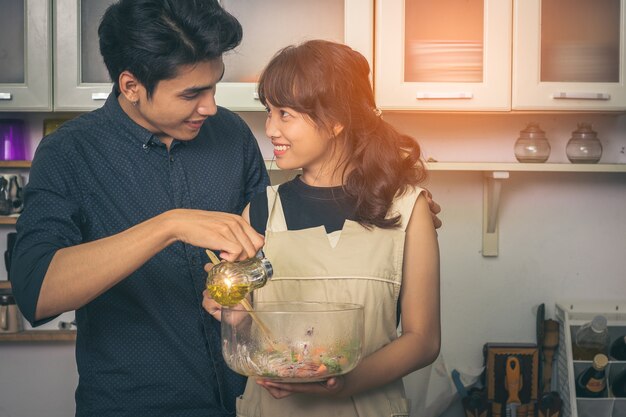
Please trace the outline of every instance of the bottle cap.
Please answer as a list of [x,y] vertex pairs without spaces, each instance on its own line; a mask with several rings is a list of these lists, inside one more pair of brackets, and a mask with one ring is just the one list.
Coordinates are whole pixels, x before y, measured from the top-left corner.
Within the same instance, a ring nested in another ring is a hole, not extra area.
[[603,332],[606,330],[607,326],[607,318],[601,315],[597,315],[599,316],[595,316],[592,322],[591,327],[594,332],[599,333]]
[[273,275],[273,267],[270,261],[266,258],[261,258],[261,264],[263,267],[267,275],[267,279],[271,279]]
[[600,354],[595,355],[594,359],[593,360],[593,367],[597,370],[603,370],[608,364],[608,357],[605,355],[600,353]]

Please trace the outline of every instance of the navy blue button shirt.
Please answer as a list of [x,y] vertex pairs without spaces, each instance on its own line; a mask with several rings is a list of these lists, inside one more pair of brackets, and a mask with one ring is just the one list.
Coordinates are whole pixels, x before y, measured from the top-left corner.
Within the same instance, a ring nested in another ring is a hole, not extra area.
[[[42,281],[56,250],[116,234],[168,210],[181,207],[240,214],[253,195],[265,189],[269,182],[257,142],[247,126],[237,115],[223,108],[207,120],[194,141],[173,141],[169,152],[157,137],[135,123],[123,111],[112,93],[104,107],[65,123],[59,130],[43,139],[36,152],[25,193],[25,208],[17,224],[17,237],[11,273],[15,296],[26,318],[36,325],[51,319],[33,322]],[[206,275],[202,267],[208,260],[203,249],[177,242],[160,252],[130,276],[76,312],[77,327],[76,356],[80,381],[76,393],[76,416],[233,416],[235,397],[243,391],[246,379],[227,369],[221,354],[219,323],[205,312],[201,304]]]

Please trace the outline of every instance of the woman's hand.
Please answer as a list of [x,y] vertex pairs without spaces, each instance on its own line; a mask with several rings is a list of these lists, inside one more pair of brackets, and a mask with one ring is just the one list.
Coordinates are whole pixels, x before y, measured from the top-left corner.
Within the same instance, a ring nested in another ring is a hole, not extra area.
[[257,384],[263,387],[276,399],[281,399],[289,396],[295,393],[303,393],[324,396],[337,396],[343,388],[345,381],[341,375],[336,377],[332,377],[322,382],[304,383],[288,383],[276,382],[268,379],[258,378],[256,381]]
[[214,318],[219,321],[221,321],[221,314],[222,306],[214,300],[206,289],[202,292],[203,296],[202,307]]
[[[212,317],[221,322],[222,320],[222,310],[223,306],[213,299],[207,289],[205,289],[202,294],[203,294],[202,306]],[[236,322],[231,324],[239,326],[240,322],[245,320],[243,319],[249,319],[248,314],[235,314],[230,316]],[[205,271],[208,273],[214,265],[211,263],[209,263],[204,266]],[[238,304],[231,309],[240,310],[244,310],[243,304]]]

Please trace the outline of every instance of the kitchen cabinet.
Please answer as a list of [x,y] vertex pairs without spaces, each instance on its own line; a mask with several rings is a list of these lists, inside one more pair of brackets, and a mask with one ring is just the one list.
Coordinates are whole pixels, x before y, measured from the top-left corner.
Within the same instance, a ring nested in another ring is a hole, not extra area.
[[383,109],[460,111],[559,110],[592,111],[626,111],[626,88],[625,42],[626,0],[601,0],[594,2],[579,0],[448,0],[437,2],[422,0],[390,0],[377,3],[376,13],[375,54],[376,69],[375,88],[378,105]]
[[519,0],[515,2],[513,48],[513,81],[512,108],[522,110],[586,110],[603,111],[626,110],[626,30],[626,0],[598,0],[591,2],[583,0]]
[[99,42],[97,32],[100,20],[106,8],[116,0],[54,0],[54,20],[53,24],[54,42],[54,110],[59,111],[87,111],[101,107],[111,91],[112,85],[105,66],[100,55]]
[[0,29],[0,111],[87,111],[101,106],[111,90],[111,83],[99,52],[97,30],[101,16],[113,0],[0,0]]
[[234,51],[224,54],[225,74],[216,91],[216,101],[220,105],[236,111],[260,111],[265,110],[258,99],[256,84],[261,71],[275,53],[283,47],[312,39],[324,39],[345,43],[363,54],[372,65],[373,41],[373,0],[320,0],[313,2],[296,2],[289,0],[277,0],[258,2],[239,0],[221,0],[221,4],[242,23],[243,31],[243,39],[241,45]]
[[381,109],[494,111],[510,111],[511,59],[511,20],[507,18],[512,12],[512,0],[444,0],[435,2],[427,0],[388,0],[376,3],[375,59],[375,88],[377,103]]
[[0,64],[0,111],[47,111],[52,110],[52,78],[51,63],[50,2],[39,0],[0,0]]
[[[216,98],[218,104],[237,111],[264,110],[256,95],[256,81],[263,67],[280,48],[309,39],[318,38],[344,42],[363,53],[371,64],[373,47],[373,0],[321,0],[317,2],[296,2],[285,0],[273,0],[269,2],[251,2],[239,0],[221,0],[222,6],[239,19],[244,29],[242,45],[224,56],[226,70],[223,81],[218,86]],[[49,89],[53,87],[54,103],[50,102],[47,108],[33,108],[27,104],[19,109],[67,111],[88,111],[101,107],[111,90],[112,84],[100,55],[97,30],[101,18],[106,9],[115,0],[54,0],[53,5],[53,22],[48,16],[37,16],[38,24],[52,27],[54,56],[46,68],[40,65],[34,66],[48,79]],[[39,0],[38,3],[50,8],[49,2]],[[37,0],[20,0],[29,4]],[[280,24],[265,24],[268,22],[280,22]],[[54,74],[53,82],[49,81],[52,73]],[[37,43],[37,53],[42,51]],[[55,70],[50,70],[51,61]],[[13,0],[0,0],[5,3]]]

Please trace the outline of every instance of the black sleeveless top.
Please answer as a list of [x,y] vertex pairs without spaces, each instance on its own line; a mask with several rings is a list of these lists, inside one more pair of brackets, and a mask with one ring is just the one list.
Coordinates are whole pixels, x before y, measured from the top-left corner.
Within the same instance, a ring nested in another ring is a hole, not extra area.
[[[354,220],[354,199],[347,195],[341,186],[335,187],[316,187],[308,185],[301,180],[300,175],[291,180],[280,185],[278,190],[282,205],[288,230],[300,230],[324,225],[327,234],[342,229],[345,219]],[[259,234],[265,234],[266,225],[269,214],[267,191],[265,190],[252,199],[250,205],[250,223]]]

